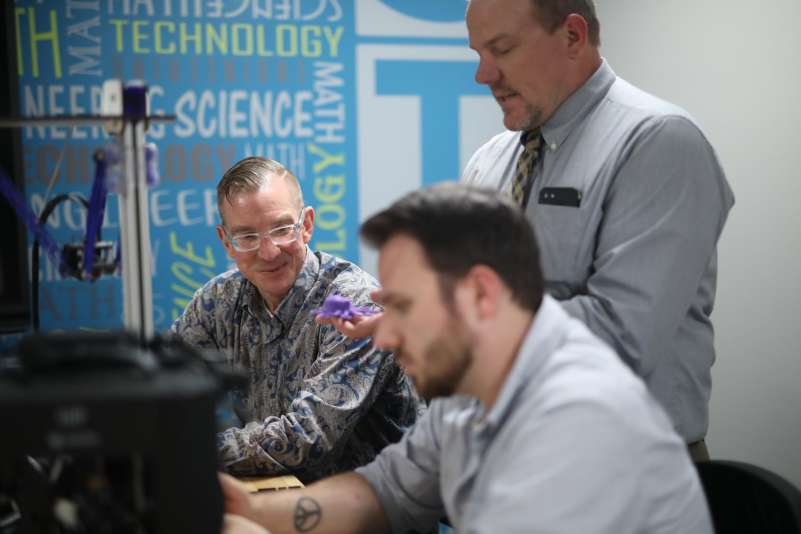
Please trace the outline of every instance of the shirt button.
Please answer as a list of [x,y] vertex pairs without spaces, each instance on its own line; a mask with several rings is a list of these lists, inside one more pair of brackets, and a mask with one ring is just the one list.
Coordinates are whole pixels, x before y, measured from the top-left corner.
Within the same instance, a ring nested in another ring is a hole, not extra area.
[[550,149],[551,151],[555,151],[557,148],[557,144],[555,143],[551,143],[550,145]]

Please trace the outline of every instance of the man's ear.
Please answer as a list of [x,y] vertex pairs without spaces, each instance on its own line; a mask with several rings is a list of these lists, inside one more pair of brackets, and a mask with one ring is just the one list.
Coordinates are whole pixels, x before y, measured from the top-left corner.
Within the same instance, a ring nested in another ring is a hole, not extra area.
[[567,50],[569,58],[577,58],[588,45],[588,23],[584,17],[575,13],[571,13],[565,19],[562,28],[567,41]]
[[216,227],[217,236],[222,242],[228,256],[233,259],[234,258],[233,253],[234,251],[230,243],[227,238],[224,229],[219,223]]
[[302,238],[304,244],[308,244],[311,239],[313,233],[314,225],[315,212],[313,207],[309,206],[304,208],[305,210],[303,220],[302,222],[303,226],[301,233]]
[[502,282],[496,272],[488,266],[482,265],[475,265],[457,285],[454,292],[454,297],[463,317],[481,321],[494,317],[498,310],[499,299],[502,286]]

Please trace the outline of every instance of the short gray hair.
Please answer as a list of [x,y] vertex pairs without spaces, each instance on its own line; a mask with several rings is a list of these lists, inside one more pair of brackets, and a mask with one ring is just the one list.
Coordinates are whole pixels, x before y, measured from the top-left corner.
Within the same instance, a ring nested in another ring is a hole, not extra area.
[[222,221],[222,212],[221,207],[224,201],[230,202],[233,196],[240,193],[258,191],[262,186],[270,184],[274,178],[284,178],[292,191],[298,209],[302,209],[304,205],[301,187],[296,177],[285,167],[280,163],[271,159],[255,156],[242,159],[226,171],[217,186],[217,200],[218,208]]

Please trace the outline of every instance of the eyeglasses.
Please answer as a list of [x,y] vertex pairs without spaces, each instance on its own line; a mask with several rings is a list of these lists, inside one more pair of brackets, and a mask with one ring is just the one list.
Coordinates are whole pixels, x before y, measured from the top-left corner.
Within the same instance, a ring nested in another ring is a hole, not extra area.
[[264,233],[253,232],[239,233],[231,236],[225,228],[225,233],[233,248],[238,252],[251,252],[259,249],[261,245],[262,239],[268,238],[275,246],[285,246],[297,240],[301,230],[303,216],[306,208],[302,208],[297,223],[274,228]]

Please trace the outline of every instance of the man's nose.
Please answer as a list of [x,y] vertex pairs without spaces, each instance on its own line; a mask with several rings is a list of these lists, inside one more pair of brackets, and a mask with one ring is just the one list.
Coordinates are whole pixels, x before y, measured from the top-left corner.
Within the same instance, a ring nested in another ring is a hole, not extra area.
[[495,83],[500,80],[501,76],[500,71],[495,63],[489,59],[481,58],[475,74],[475,79],[478,84],[489,85]]
[[260,247],[259,245],[258,253],[259,257],[265,260],[270,260],[274,259],[281,254],[281,249],[276,245],[273,242],[269,236],[265,234],[261,236]]

